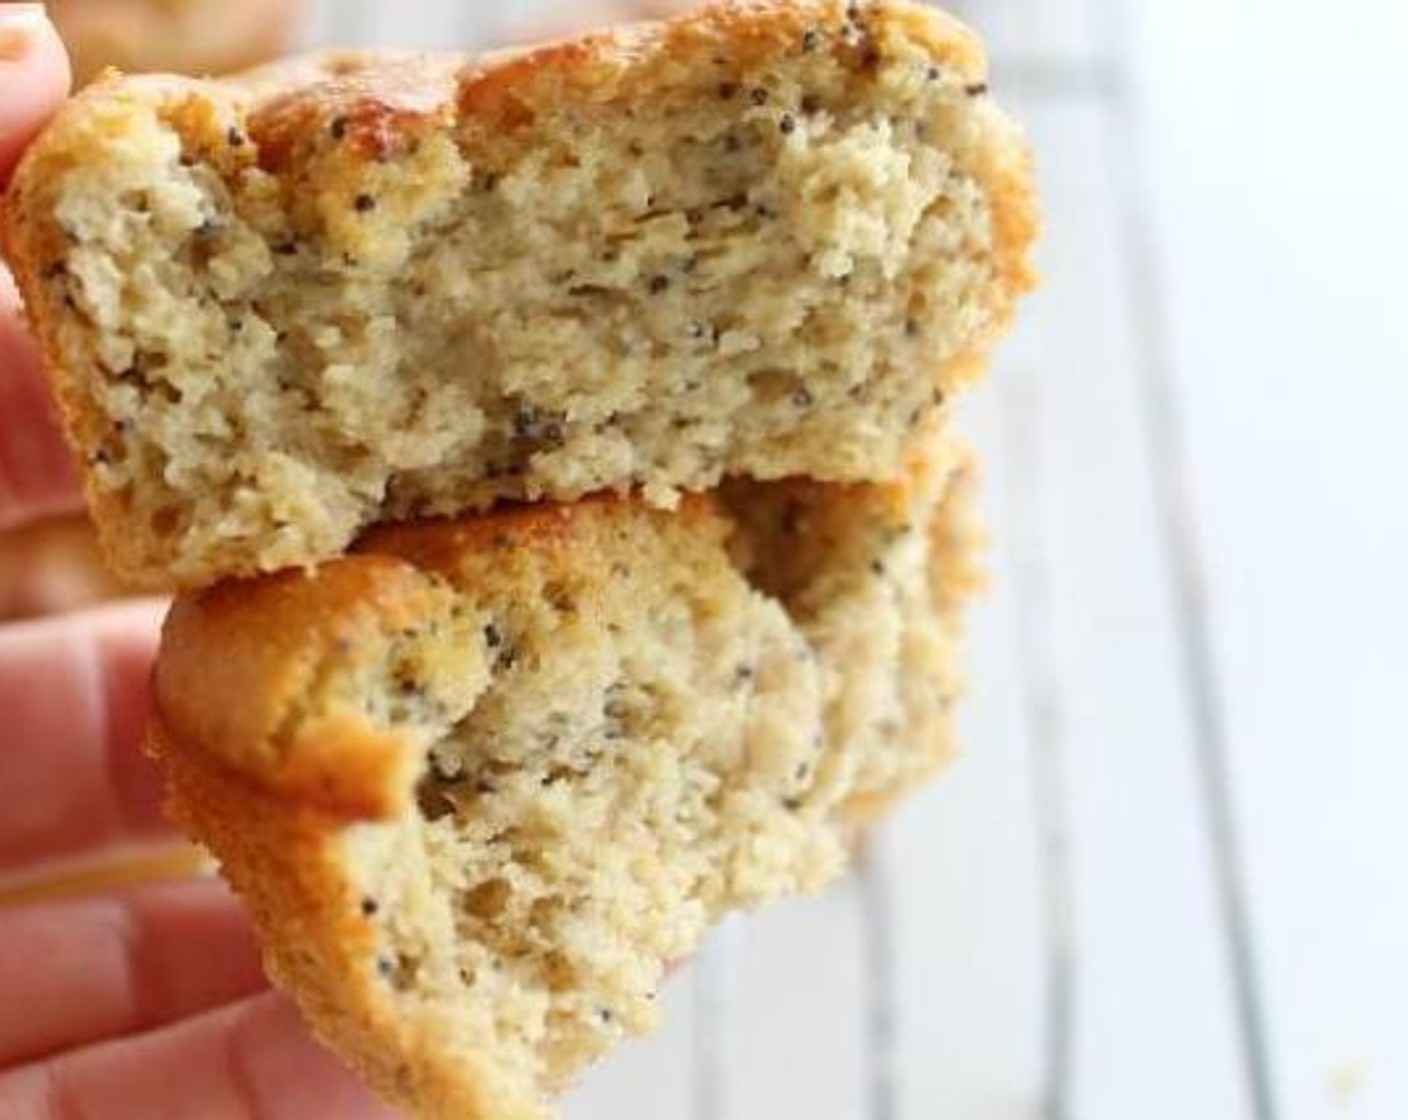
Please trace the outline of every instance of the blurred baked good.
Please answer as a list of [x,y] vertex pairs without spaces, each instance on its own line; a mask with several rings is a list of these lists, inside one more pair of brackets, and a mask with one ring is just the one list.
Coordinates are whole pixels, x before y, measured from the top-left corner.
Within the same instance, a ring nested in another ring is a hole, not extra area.
[[127,73],[163,72],[196,75],[221,74],[262,63],[288,50],[307,10],[305,0],[65,0],[48,0],[47,8],[71,53],[77,82],[84,85],[110,66]]
[[546,41],[573,36],[589,30],[614,24],[664,19],[701,5],[696,0],[580,0],[574,3],[533,6],[525,13],[513,8],[507,10],[504,31],[509,43]]

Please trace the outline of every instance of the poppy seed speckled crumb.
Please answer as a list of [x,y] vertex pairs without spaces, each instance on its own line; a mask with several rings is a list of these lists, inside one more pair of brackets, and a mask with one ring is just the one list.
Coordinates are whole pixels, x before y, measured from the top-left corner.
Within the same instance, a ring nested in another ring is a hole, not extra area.
[[[638,489],[659,506],[733,476],[861,481],[894,477],[917,437],[911,419],[931,412],[932,389],[952,390],[973,376],[1031,278],[1027,255],[1036,224],[1026,144],[986,93],[985,61],[972,34],[915,3],[780,2],[710,7],[677,20],[482,61],[378,54],[324,56],[224,82],[126,77],[99,83],[70,103],[32,146],[6,199],[0,232],[47,352],[72,439],[84,456],[101,443],[107,457],[86,464],[89,499],[113,567],[148,587],[185,586],[322,560],[377,522],[484,509],[499,500],[573,500],[592,491]],[[799,413],[788,385],[802,381],[815,405]],[[115,419],[134,422],[121,438],[103,442]],[[550,417],[523,439],[520,416]]]
[[[589,1061],[656,1022],[655,996],[670,963],[689,957],[708,928],[729,912],[823,885],[840,872],[853,829],[930,775],[952,750],[958,624],[977,566],[965,473],[936,461],[887,486],[738,482],[667,514],[636,501],[598,499],[376,531],[352,558],[179,597],[158,661],[155,750],[165,761],[177,815],[214,853],[255,917],[274,977],[298,998],[318,1034],[412,1115],[431,1120],[541,1117]],[[495,660],[500,631],[512,631],[521,662]],[[406,707],[400,683],[412,675],[424,702]],[[554,605],[567,590],[583,609],[566,615]],[[511,528],[512,547],[494,547],[501,527]]]

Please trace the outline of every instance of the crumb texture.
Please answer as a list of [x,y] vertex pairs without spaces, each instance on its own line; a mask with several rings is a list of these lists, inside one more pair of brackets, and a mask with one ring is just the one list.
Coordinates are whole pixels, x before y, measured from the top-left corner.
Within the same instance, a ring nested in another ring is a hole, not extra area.
[[59,119],[27,163],[9,205],[7,239],[53,361],[110,554],[123,571],[150,584],[193,584],[327,558],[376,521],[483,508],[497,499],[574,499],[595,490],[641,487],[658,504],[732,476],[856,480],[895,477],[914,440],[1001,326],[1028,278],[1024,257],[1032,230],[1025,148],[989,100],[977,46],[955,25],[914,5],[822,3],[716,7],[679,21],[484,63],[338,55],[231,83],[116,81],[90,91]]
[[[539,1115],[588,1063],[622,1038],[649,1030],[667,966],[692,954],[705,930],[728,912],[823,885],[840,871],[853,822],[912,787],[950,751],[957,611],[972,572],[961,481],[940,505],[944,470],[884,488],[740,482],[717,504],[694,498],[673,515],[614,499],[381,531],[352,559],[330,563],[308,578],[284,576],[181,600],[156,677],[176,802],[195,833],[213,846],[258,918],[277,977],[294,991],[322,1033],[395,1099],[424,1116]],[[222,744],[213,735],[212,659],[265,658],[271,645],[281,651],[252,678],[237,664],[226,671],[244,694],[265,694],[255,681],[315,680],[256,717],[275,734],[248,725]],[[302,625],[347,593],[375,607],[324,632]],[[392,760],[364,776],[381,794],[348,788],[347,759],[364,756]],[[257,780],[258,793],[219,787],[231,765]],[[288,800],[338,809],[309,821],[289,813]],[[230,627],[251,626],[263,644],[248,648]],[[325,785],[309,779],[309,766],[339,771]],[[375,600],[359,580],[392,588]],[[270,638],[270,612],[288,621]]]

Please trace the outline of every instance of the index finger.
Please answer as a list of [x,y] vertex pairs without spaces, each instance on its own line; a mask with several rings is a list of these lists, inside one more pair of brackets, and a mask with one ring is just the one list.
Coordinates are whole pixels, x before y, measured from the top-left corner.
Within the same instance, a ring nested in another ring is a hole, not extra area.
[[122,844],[161,837],[171,832],[162,811],[163,787],[156,765],[141,752],[141,741],[150,709],[149,680],[158,637],[161,609],[157,603],[137,603],[88,611],[66,617],[0,627],[0,875],[33,871],[48,861],[91,854]]
[[72,79],[67,54],[42,5],[35,3],[0,4],[0,188],[4,185],[28,142],[66,97]]
[[8,277],[0,267],[0,531],[39,518],[73,510],[80,505],[78,475],[50,397],[39,353],[26,333],[18,309],[18,302]]
[[[59,432],[45,386],[40,360],[23,328],[13,287],[0,269],[0,528],[71,508],[77,504],[77,482],[73,464]],[[69,63],[63,45],[40,4],[0,4],[0,187],[3,187],[28,142],[66,97],[70,83]]]

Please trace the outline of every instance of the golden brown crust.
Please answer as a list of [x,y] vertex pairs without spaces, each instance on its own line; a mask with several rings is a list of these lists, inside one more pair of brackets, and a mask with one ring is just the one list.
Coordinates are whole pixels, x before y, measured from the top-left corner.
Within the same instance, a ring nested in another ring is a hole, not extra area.
[[[601,496],[578,503],[515,507],[478,517],[386,527],[359,542],[359,554],[320,566],[311,572],[290,571],[252,581],[230,582],[177,598],[166,624],[155,679],[156,700],[166,729],[182,743],[199,744],[204,752],[274,798],[316,807],[345,819],[378,819],[404,809],[412,747],[402,739],[379,733],[354,713],[332,719],[299,720],[319,680],[331,670],[350,672],[385,655],[388,645],[408,629],[448,615],[451,598],[448,586],[474,576],[485,555],[537,553],[564,566],[591,568],[593,557],[579,553],[585,521],[635,516],[634,501]],[[712,504],[698,495],[683,502],[676,516],[699,524],[711,520]],[[721,536],[721,521],[703,530]]]
[[[330,565],[315,576],[293,571],[248,584],[227,584],[177,601],[167,622],[155,682],[157,701],[168,729],[184,741],[200,742],[206,751],[272,795],[355,818],[376,818],[403,808],[410,754],[408,745],[351,718],[295,722],[296,715],[329,662],[345,668],[378,656],[397,632],[445,609],[444,596],[425,575],[400,562],[382,557],[358,557]],[[213,663],[226,667],[219,675],[206,672]]]
[[260,166],[274,174],[286,172],[301,149],[319,144],[330,131],[357,160],[373,163],[386,161],[428,131],[453,120],[457,76],[465,63],[457,57],[379,52],[336,51],[266,67],[244,78],[245,89],[258,91],[248,114],[248,131],[258,150]]
[[201,750],[187,749],[158,718],[150,733],[149,750],[163,761],[171,794],[170,807],[179,824],[218,854],[222,873],[239,893],[262,937],[269,974],[285,989],[295,993],[313,1031],[383,1095],[415,1109],[415,1115],[434,1120],[541,1120],[543,1112],[517,1100],[495,1081],[494,1071],[474,1053],[457,1054],[453,1067],[438,1059],[440,1047],[421,1022],[395,1012],[379,993],[361,981],[373,946],[372,930],[347,879],[336,843],[347,823],[344,815],[276,796]]
[[[7,190],[0,198],[0,252],[11,270],[26,307],[26,315],[45,360],[59,413],[76,461],[86,468],[89,449],[98,446],[106,433],[107,419],[86,390],[83,371],[72,367],[61,354],[58,323],[48,309],[44,290],[45,270],[67,248],[62,228],[36,205],[33,192],[23,185],[27,176],[39,181],[79,162],[89,134],[104,127],[107,119],[141,112],[145,93],[150,89],[177,90],[181,84],[177,79],[131,79],[107,114],[90,113],[89,107],[103,100],[112,82],[101,82],[78,93],[61,113],[72,125],[65,129],[47,128],[30,146]],[[163,582],[142,571],[139,544],[132,538],[121,496],[98,485],[91,471],[83,470],[85,497],[102,548],[111,568],[136,587],[159,589]]]
[[[488,551],[508,551],[526,548],[546,553],[576,549],[582,523],[591,519],[632,516],[640,504],[638,498],[596,494],[577,502],[505,506],[480,516],[392,524],[374,529],[359,540],[354,549],[357,554],[397,557],[421,569],[452,578],[464,557],[477,557]],[[710,495],[686,495],[672,515],[699,528],[712,522],[715,534],[724,530],[715,517],[715,505]]]

